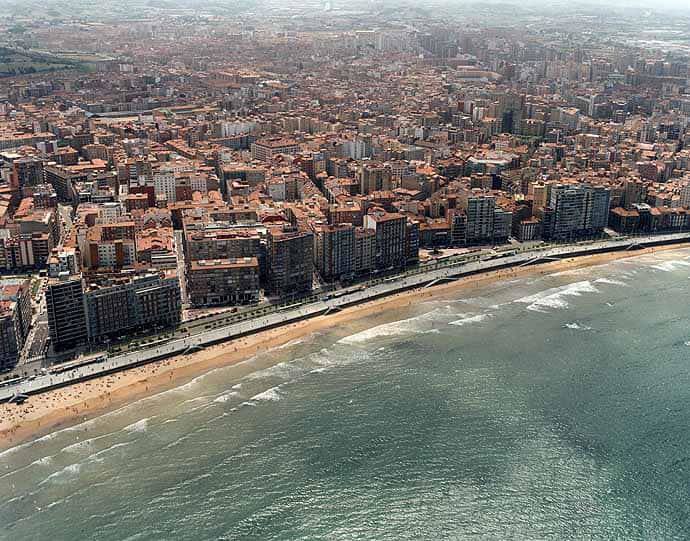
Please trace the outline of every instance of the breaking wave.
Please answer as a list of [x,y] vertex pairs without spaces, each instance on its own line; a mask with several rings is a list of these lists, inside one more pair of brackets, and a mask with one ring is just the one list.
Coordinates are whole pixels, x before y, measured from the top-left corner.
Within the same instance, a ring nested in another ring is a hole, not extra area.
[[527,310],[544,313],[548,312],[551,309],[564,309],[569,307],[566,297],[578,297],[585,293],[597,293],[598,291],[594,285],[589,281],[583,281],[548,289],[544,291],[518,299],[513,302],[527,304]]
[[144,418],[136,422],[125,427],[123,431],[134,433],[139,433],[146,432],[150,418]]
[[490,313],[481,314],[472,316],[465,317],[451,322],[448,324],[458,326],[463,326],[474,323],[478,323],[486,320],[494,316]]

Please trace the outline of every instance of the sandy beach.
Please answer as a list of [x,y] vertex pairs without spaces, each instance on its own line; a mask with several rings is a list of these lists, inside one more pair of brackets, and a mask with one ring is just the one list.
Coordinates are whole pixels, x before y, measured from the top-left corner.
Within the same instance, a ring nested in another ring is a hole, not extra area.
[[683,244],[628,252],[618,252],[586,256],[521,268],[506,269],[466,278],[427,289],[409,291],[349,308],[334,314],[314,318],[227,342],[190,355],[179,356],[33,396],[24,405],[0,404],[0,449],[11,447],[49,432],[55,428],[68,425],[94,417],[130,401],[181,385],[195,377],[216,368],[239,363],[254,356],[310,334],[347,322],[418,303],[429,297],[441,297],[469,288],[475,288],[505,279],[524,275],[557,272],[564,270],[603,264],[611,261],[664,250],[683,248]]

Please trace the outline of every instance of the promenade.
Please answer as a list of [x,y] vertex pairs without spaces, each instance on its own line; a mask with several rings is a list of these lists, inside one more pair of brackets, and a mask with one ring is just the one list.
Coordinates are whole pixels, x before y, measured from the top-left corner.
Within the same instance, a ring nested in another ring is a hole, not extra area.
[[686,242],[690,241],[690,232],[630,238],[625,237],[557,246],[544,246],[522,250],[518,247],[505,247],[500,251],[483,252],[454,257],[410,269],[405,272],[319,295],[314,295],[285,306],[280,305],[258,308],[255,317],[251,311],[226,317],[227,323],[215,321],[215,328],[207,329],[210,325],[197,325],[196,330],[187,336],[157,342],[150,346],[108,357],[102,360],[65,369],[59,372],[42,374],[0,387],[0,401],[8,400],[16,394],[33,394],[97,377],[172,356],[195,352],[207,346],[305,319],[338,311],[343,308],[410,289],[426,287],[472,275],[508,267],[518,267],[572,257]]

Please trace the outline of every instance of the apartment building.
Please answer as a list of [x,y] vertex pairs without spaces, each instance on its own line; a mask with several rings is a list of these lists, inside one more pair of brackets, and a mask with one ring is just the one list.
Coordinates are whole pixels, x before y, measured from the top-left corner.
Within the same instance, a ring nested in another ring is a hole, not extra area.
[[355,227],[350,224],[343,224],[331,225],[319,224],[314,227],[314,260],[316,268],[323,279],[327,281],[331,281],[351,276],[354,272],[355,260]]
[[0,279],[0,371],[14,367],[18,361],[23,346],[29,333],[32,315],[30,285],[30,280],[21,278],[22,279]]
[[299,231],[298,229],[286,226],[269,227],[267,238],[267,280],[266,289],[269,294],[285,296],[285,295],[306,293],[312,289],[314,265],[313,261],[314,237],[312,231]]
[[252,159],[263,161],[269,161],[279,154],[294,156],[299,153],[299,145],[295,140],[287,138],[276,137],[258,140],[251,144],[251,151]]
[[190,262],[187,272],[187,292],[192,306],[210,306],[252,304],[258,302],[260,297],[260,280],[259,263],[257,257],[242,257],[240,258],[205,260],[198,260]]
[[406,262],[406,227],[407,219],[404,215],[397,213],[389,213],[379,209],[372,209],[364,218],[364,227],[375,232],[376,242],[376,268],[383,270],[391,268],[401,268],[405,266]]
[[57,278],[50,281],[46,290],[46,299],[50,338],[52,347],[57,351],[71,348],[84,343],[89,339],[86,324],[86,314],[84,302],[84,291],[81,275],[71,276],[65,271]]

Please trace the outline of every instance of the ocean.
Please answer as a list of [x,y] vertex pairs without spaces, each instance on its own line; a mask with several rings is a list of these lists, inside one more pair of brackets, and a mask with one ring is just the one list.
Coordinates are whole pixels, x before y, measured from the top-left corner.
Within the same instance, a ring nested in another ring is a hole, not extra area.
[[647,539],[690,539],[690,250],[673,250],[560,273],[539,273],[418,301],[402,310],[384,312],[296,341],[235,366],[214,370],[183,385],[0,453],[0,540],[240,540]]

